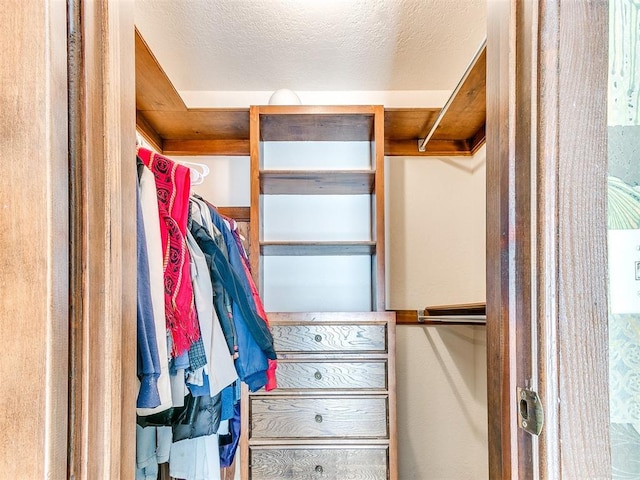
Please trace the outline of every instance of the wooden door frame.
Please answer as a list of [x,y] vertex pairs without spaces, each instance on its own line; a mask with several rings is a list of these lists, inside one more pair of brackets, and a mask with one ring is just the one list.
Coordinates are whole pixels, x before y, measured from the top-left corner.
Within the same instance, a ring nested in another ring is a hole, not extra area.
[[[488,0],[487,71],[487,337],[488,354],[489,478],[607,478],[611,475],[609,433],[606,262],[607,83],[608,7],[606,0],[563,1],[557,0]],[[540,437],[532,437],[517,426],[516,386],[526,386],[539,391],[545,412],[545,425]]]
[[2,443],[0,450],[0,475],[4,478],[64,478],[67,469],[66,458],[67,438],[66,425],[68,380],[68,313],[69,295],[68,272],[68,231],[67,124],[65,14],[65,3],[41,0],[3,2],[0,12],[0,50],[0,144],[2,153],[3,183],[0,189],[0,204],[2,208],[2,231],[0,235],[0,290],[2,294],[0,305],[0,329],[2,341],[0,424]]
[[67,0],[68,22],[70,233],[70,370],[68,478],[89,479],[134,479],[135,469],[136,329],[136,249],[135,84],[133,2],[129,0]]

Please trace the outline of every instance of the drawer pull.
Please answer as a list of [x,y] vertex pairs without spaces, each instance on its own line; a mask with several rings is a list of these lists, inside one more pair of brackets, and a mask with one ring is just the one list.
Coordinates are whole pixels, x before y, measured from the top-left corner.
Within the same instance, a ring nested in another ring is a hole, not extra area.
[[315,416],[315,421],[318,423],[322,423],[323,419],[322,415],[318,414],[316,415]]
[[318,473],[323,473],[323,467],[321,465],[317,465],[315,468],[315,471]]
[[322,336],[318,334],[316,334],[314,338],[316,342],[321,342],[322,340]]
[[322,374],[318,371],[316,371],[314,375],[315,379],[320,380],[322,379]]

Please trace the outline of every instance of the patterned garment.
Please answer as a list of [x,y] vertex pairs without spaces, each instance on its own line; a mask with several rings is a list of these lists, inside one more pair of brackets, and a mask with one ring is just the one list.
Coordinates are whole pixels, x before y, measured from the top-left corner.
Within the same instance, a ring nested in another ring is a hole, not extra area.
[[190,275],[189,255],[185,238],[189,211],[190,177],[189,169],[147,149],[139,148],[138,155],[147,167],[154,173],[157,189],[163,259],[166,325],[172,336],[172,349],[171,354],[174,358],[188,351],[191,345],[200,338],[199,328],[195,308],[193,292]]

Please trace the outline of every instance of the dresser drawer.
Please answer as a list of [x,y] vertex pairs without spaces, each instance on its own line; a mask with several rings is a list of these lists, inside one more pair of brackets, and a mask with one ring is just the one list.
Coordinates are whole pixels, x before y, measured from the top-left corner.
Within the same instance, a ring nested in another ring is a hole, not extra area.
[[388,402],[386,397],[349,397],[334,398],[300,398],[252,397],[250,403],[250,438],[255,439],[277,438],[282,439],[335,437],[342,438],[388,438],[387,417]]
[[338,449],[313,449],[297,448],[275,449],[250,449],[251,480],[386,480],[388,476],[388,454],[386,448],[367,448],[361,449],[345,447]]
[[271,325],[272,334],[276,351],[280,353],[299,353],[310,352],[315,353],[338,352],[387,352],[387,330],[385,325],[375,324],[358,324],[342,325],[318,324],[277,325]]
[[311,390],[315,389],[326,390],[351,390],[362,389],[383,390],[387,389],[387,366],[386,361],[349,362],[279,361],[277,370],[278,388],[276,392],[281,392],[285,390]]

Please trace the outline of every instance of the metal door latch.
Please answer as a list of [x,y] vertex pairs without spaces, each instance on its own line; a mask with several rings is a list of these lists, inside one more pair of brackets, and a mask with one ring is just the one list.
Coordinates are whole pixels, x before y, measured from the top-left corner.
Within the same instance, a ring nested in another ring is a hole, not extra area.
[[517,388],[518,414],[518,422],[519,426],[529,433],[536,436],[540,434],[544,423],[544,414],[541,402],[537,392],[519,387]]

